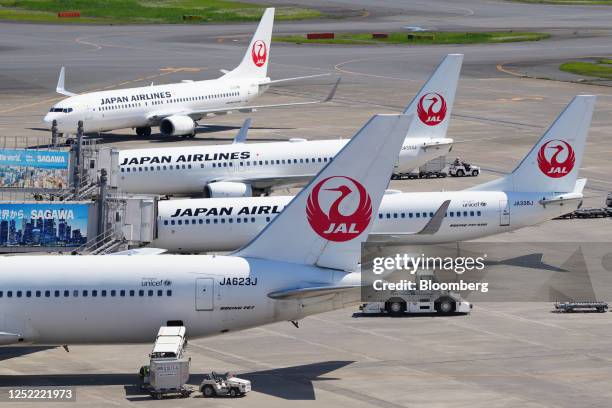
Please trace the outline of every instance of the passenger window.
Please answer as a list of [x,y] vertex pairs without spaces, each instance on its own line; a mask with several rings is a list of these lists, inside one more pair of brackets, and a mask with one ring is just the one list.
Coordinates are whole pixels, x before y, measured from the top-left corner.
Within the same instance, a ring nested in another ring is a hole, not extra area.
[[0,298],[4,297],[3,296],[3,291],[0,291]]
[[83,290],[83,294],[82,295],[83,297],[87,297],[88,295],[88,290]]
[[148,290],[148,296],[151,297],[153,296],[154,291],[152,290]]
[[464,211],[463,214],[463,216],[467,217],[467,211]]
[[415,213],[416,217],[416,218],[420,218],[420,213]]
[[92,297],[97,297],[97,290],[92,290]]
[[41,297],[42,293],[40,290],[38,290],[35,292],[35,296],[38,298]]
[[51,294],[50,290],[46,290],[45,293],[45,297],[47,298],[51,296]]
[[251,222],[255,223],[253,222],[255,222],[255,217],[251,217]]
[[70,292],[68,291],[70,290],[64,290],[64,297],[69,297]]
[[167,296],[172,296],[172,290],[167,290],[166,293]]
[[54,296],[57,298],[58,297],[60,297],[60,292],[59,290],[55,290],[54,292]]
[[27,291],[26,292],[26,297],[30,298],[32,294],[33,293],[29,290]]
[[102,297],[106,297],[107,293],[107,291],[105,290],[101,290],[101,295]]
[[135,296],[135,292],[134,290],[130,290],[129,292],[129,296],[131,297]]
[[382,219],[383,217],[383,215],[379,213],[378,216],[379,219]]
[[22,291],[17,291],[16,294],[17,297],[20,298],[22,297]]
[[120,290],[120,295],[121,297],[125,297],[126,292],[124,291],[126,290]]
[[12,291],[7,291],[7,296],[8,298],[12,298]]
[[393,216],[393,218],[397,219],[398,218],[398,214],[396,213],[394,213]]
[[78,290],[74,290],[73,293],[73,297],[76,297],[74,298],[78,297],[78,292],[79,294]]
[[481,216],[481,211],[477,211],[477,216]]
[[387,213],[386,216],[387,219],[390,219],[390,213]]
[[470,211],[470,216],[474,216],[474,211]]
[[139,290],[138,295],[139,293],[139,297],[143,297],[144,295],[144,290]]

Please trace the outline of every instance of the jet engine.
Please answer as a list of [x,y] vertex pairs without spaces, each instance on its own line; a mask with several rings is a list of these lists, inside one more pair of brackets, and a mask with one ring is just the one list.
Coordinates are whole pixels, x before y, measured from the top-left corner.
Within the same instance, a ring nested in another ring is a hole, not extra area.
[[196,124],[189,116],[179,115],[173,115],[165,118],[161,120],[159,128],[162,135],[167,136],[193,135],[195,128]]
[[252,189],[251,185],[243,183],[237,182],[225,182],[221,181],[208,184],[205,188],[206,197],[213,198],[243,197],[252,197]]

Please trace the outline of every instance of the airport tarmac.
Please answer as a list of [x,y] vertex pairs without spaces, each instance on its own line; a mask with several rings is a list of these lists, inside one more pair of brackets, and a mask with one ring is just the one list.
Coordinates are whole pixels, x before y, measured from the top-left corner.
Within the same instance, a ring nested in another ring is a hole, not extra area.
[[[244,399],[184,400],[153,401],[135,392],[136,372],[146,361],[151,345],[71,346],[69,354],[60,348],[0,348],[0,388],[41,385],[77,386],[78,402],[92,406],[238,406],[413,407],[609,407],[612,396],[609,380],[612,370],[612,314],[551,314],[551,303],[498,303],[478,303],[470,316],[396,318],[355,316],[352,308],[306,318],[297,329],[287,322],[212,338],[190,341],[192,383],[198,383],[205,372],[231,370],[253,381],[255,390]],[[311,139],[350,137],[372,114],[400,112],[446,53],[466,54],[449,133],[457,142],[449,158],[460,157],[483,168],[483,174],[477,178],[393,181],[390,188],[406,191],[457,190],[488,181],[511,170],[576,93],[600,94],[580,174],[589,179],[585,206],[602,206],[605,195],[612,190],[609,161],[612,156],[612,87],[522,78],[504,67],[508,64],[612,54],[610,19],[612,7],[559,7],[473,0],[431,2],[386,0],[370,11],[366,0],[316,1],[314,6],[367,11],[357,18],[275,24],[275,34],[315,31],[393,31],[409,25],[437,29],[516,29],[552,32],[551,39],[539,42],[450,46],[341,46],[272,44],[270,72],[272,79],[324,73],[343,76],[335,99],[328,104],[255,112],[249,139],[264,141],[303,137]],[[35,144],[49,133],[40,129],[42,116],[60,96],[53,92],[61,64],[67,67],[66,89],[77,92],[211,78],[239,63],[255,23],[193,26],[64,26],[0,23],[0,144]],[[495,242],[612,242],[612,218],[588,220],[557,220],[486,239]],[[230,142],[246,116],[237,114],[203,120],[196,139],[165,138],[158,135],[139,140],[129,128],[101,135],[100,142],[120,148],[157,147]],[[257,102],[276,103],[323,97],[334,81],[331,77],[272,89]],[[608,287],[609,277],[593,286]],[[607,292],[600,292],[601,300],[612,300]],[[23,408],[41,403],[22,403]]]

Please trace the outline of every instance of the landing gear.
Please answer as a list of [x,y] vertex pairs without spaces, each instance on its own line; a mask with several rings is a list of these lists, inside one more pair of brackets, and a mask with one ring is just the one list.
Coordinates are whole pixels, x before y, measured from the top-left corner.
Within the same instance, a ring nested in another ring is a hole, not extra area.
[[136,134],[139,136],[143,136],[147,137],[151,135],[152,131],[151,132],[151,127],[137,127],[136,130]]

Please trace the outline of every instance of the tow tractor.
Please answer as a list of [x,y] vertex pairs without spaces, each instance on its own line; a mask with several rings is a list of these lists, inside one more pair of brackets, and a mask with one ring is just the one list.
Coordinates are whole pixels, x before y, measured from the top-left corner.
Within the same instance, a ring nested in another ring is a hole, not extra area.
[[479,166],[472,165],[469,163],[463,161],[457,158],[449,165],[449,170],[448,174],[454,177],[475,176],[479,176],[481,170]]
[[[474,305],[464,300],[459,294],[453,292],[440,290],[416,290],[412,291],[394,291],[387,300],[383,302],[370,302],[362,304],[359,308],[363,314],[388,314],[394,316],[398,316],[406,314],[429,313],[437,313],[441,315],[458,314],[469,314]],[[437,281],[434,275],[429,272],[417,272],[416,283],[418,287],[420,281],[423,280]]]
[[248,380],[238,378],[233,373],[229,372],[223,374],[213,373],[203,375],[205,376],[200,386],[200,391],[204,397],[208,398],[218,396],[241,397],[251,390],[251,382]]
[[186,331],[184,326],[168,327],[160,327],[152,352],[149,354],[150,360],[149,365],[141,367],[139,374],[141,381],[141,389],[150,393],[153,398],[161,399],[165,396],[171,396],[188,397],[194,390],[185,385],[189,378],[190,359],[183,356],[187,343],[185,335]]

